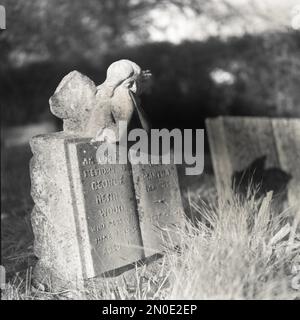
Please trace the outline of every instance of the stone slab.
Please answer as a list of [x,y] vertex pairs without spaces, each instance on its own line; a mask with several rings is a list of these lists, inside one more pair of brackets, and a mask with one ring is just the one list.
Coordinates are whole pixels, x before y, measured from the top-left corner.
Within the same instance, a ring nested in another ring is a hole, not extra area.
[[287,172],[291,174],[292,178],[289,183],[288,194],[288,201],[290,205],[297,209],[298,215],[300,220],[300,155],[300,119],[273,119],[272,122],[273,130],[277,148],[279,161],[282,169]]
[[63,132],[37,136],[31,139],[30,144],[33,156],[30,162],[31,190],[31,194],[35,204],[31,214],[31,220],[34,237],[34,252],[38,260],[33,272],[33,278],[38,282],[43,283],[54,290],[60,290],[66,288],[78,288],[82,287],[82,267],[79,249],[77,241],[77,232],[74,217],[73,202],[71,192],[71,188],[67,163],[67,155],[65,151],[65,142],[66,136]]
[[258,181],[261,178],[262,184],[261,190],[267,191],[272,190],[280,196],[284,196],[286,189],[288,196],[286,207],[293,208],[299,210],[300,207],[298,198],[300,193],[299,189],[300,181],[299,169],[300,155],[300,119],[280,119],[249,117],[219,117],[214,119],[208,119],[206,122],[207,128],[218,192],[221,195],[227,187],[231,187],[234,182],[239,185],[240,181],[233,181],[233,179],[238,180],[244,176],[251,174]]
[[165,251],[169,247],[174,247],[180,243],[180,237],[177,231],[178,227],[182,226],[184,220],[183,209],[179,187],[176,165],[172,164],[168,165],[162,164],[155,165],[145,164],[132,166],[135,189],[137,200],[142,238],[146,256]]
[[89,142],[68,142],[66,144],[69,156],[70,170],[70,175],[72,179],[75,214],[75,218],[78,229],[79,242],[85,267],[85,278],[89,278],[100,275],[105,272],[119,268],[144,258],[142,243],[135,199],[131,168],[130,164],[97,164],[96,157],[96,152],[100,142],[91,143]]
[[85,280],[95,278],[113,270],[115,274],[136,262],[165,250],[167,246],[173,247],[179,244],[178,234],[173,231],[184,222],[184,218],[176,167],[175,165],[132,165],[96,164],[96,153],[99,142],[91,143],[89,138],[82,138],[61,132],[33,137],[31,141],[33,156],[31,163],[32,196],[35,203],[31,218],[35,239],[34,248],[38,261],[34,271],[34,277],[36,281],[47,284],[54,290],[72,289],[83,290]]

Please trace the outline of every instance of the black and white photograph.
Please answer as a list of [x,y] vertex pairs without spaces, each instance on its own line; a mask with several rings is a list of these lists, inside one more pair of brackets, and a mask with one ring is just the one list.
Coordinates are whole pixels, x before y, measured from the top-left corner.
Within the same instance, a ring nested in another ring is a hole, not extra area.
[[[108,304],[97,312],[99,317],[183,314],[187,316],[200,315],[198,300],[300,300],[300,0],[291,0],[0,0],[0,95],[1,117],[1,252],[0,275],[1,300],[94,300]],[[152,301],[147,310],[135,307],[136,300]],[[117,302],[132,301],[132,305],[119,309]],[[169,306],[170,300],[179,302]]]

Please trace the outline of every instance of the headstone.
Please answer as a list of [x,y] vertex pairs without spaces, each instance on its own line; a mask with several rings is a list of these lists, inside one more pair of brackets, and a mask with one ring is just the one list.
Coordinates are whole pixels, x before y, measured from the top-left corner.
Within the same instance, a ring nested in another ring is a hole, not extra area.
[[83,264],[86,268],[85,273],[87,278],[94,277],[108,271],[119,268],[144,258],[144,254],[142,246],[142,242],[134,192],[131,169],[130,164],[97,164],[96,153],[99,143],[95,143],[71,141],[67,143],[67,151],[70,163],[69,169],[72,187],[72,193],[75,212],[75,217],[79,229],[80,239],[81,255],[85,260]]
[[[183,209],[181,200],[176,167],[174,164],[167,165],[161,164],[155,165],[133,165],[133,174],[139,214],[140,225],[144,248],[146,256],[169,249],[165,247],[168,243],[173,247],[180,243],[179,235],[176,231],[182,224]],[[163,231],[168,228],[167,232]],[[172,229],[169,227],[173,225]]]
[[225,189],[235,184],[245,193],[250,183],[260,185],[260,191],[265,192],[273,190],[275,196],[281,197],[280,202],[286,202],[285,207],[289,207],[300,213],[299,193],[300,179],[299,167],[300,153],[300,119],[279,119],[248,117],[219,117],[214,119],[208,119],[206,122],[218,192],[221,196]]
[[[113,275],[148,256],[164,251],[166,245],[175,246],[179,243],[171,230],[178,227],[183,222],[183,213],[176,169],[176,165],[106,164],[99,163],[96,155],[98,148],[103,142],[97,141],[105,128],[116,130],[115,120],[110,119],[112,113],[117,119],[130,120],[134,112],[138,112],[138,117],[143,117],[141,110],[137,110],[137,101],[124,100],[124,96],[133,97],[129,92],[128,81],[134,81],[138,87],[142,73],[138,66],[127,60],[114,63],[113,80],[108,79],[97,88],[91,80],[77,72],[72,72],[62,80],[50,102],[52,112],[64,120],[64,131],[36,136],[31,139],[30,144],[33,155],[30,165],[32,188],[31,192],[35,205],[31,218],[33,230],[35,236],[34,249],[38,261],[34,271],[34,279],[56,290],[67,288],[85,290],[86,284],[91,285],[91,280],[100,278],[113,271]],[[125,104],[125,112],[113,105],[109,98],[117,99],[114,94],[119,95],[120,101]],[[142,118],[139,122],[145,126],[146,120]],[[118,67],[121,71],[117,80]],[[101,91],[108,81],[108,87]]]
[[300,213],[300,146],[300,119],[272,119],[272,125],[274,134],[276,142],[277,152],[279,160],[280,166],[284,171],[290,173],[292,178],[289,183],[288,188],[288,201],[290,205],[296,207],[300,216]]

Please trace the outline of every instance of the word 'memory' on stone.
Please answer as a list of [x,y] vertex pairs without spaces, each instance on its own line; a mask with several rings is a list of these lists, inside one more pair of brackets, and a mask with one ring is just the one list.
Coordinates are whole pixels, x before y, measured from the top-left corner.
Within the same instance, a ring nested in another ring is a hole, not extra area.
[[249,117],[219,117],[214,119],[208,119],[206,122],[210,146],[212,154],[213,166],[216,177],[218,193],[221,195],[228,186],[232,186],[233,183],[241,189],[245,181],[244,192],[250,183],[259,185],[259,191],[262,192],[272,191],[286,203],[285,207],[293,209],[300,214],[300,168],[299,164],[300,158],[300,119],[265,118]]

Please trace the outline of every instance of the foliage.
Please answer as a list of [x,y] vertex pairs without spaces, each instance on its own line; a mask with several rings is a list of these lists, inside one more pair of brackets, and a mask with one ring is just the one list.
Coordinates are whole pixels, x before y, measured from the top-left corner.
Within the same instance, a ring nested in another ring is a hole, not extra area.
[[[130,48],[124,48],[105,56],[100,64],[95,65],[86,60],[81,60],[66,62],[47,61],[16,68],[8,66],[2,68],[0,76],[3,91],[2,102],[6,111],[3,115],[3,123],[8,125],[19,124],[26,122],[39,121],[41,116],[50,117],[48,101],[62,77],[70,71],[76,69],[90,77],[98,84],[104,80],[106,67],[113,61],[120,58],[127,58],[137,62],[145,69],[150,69],[153,74],[153,84],[151,94],[143,96],[143,104],[153,123],[157,127],[165,127],[198,128],[202,125],[204,117],[228,114],[235,115],[242,115],[300,117],[300,109],[299,76],[298,78],[300,61],[299,55],[300,45],[299,33],[268,33],[261,36],[245,36],[241,38],[232,38],[225,41],[218,38],[212,38],[202,42],[187,42],[177,45],[166,43],[152,43]],[[224,82],[218,83],[212,77],[213,70],[223,70],[231,75],[234,81],[229,83]]]
[[[62,61],[84,59],[92,60],[94,64],[102,60],[103,55],[112,52],[125,45],[132,44],[143,44],[149,41],[151,37],[151,28],[163,31],[169,26],[160,23],[166,14],[171,14],[172,18],[179,18],[192,19],[195,23],[195,28],[201,29],[202,37],[212,35],[207,26],[208,22],[213,24],[216,30],[213,34],[217,35],[226,34],[226,29],[238,29],[241,34],[252,30],[254,25],[261,23],[266,26],[273,23],[278,24],[275,16],[270,20],[267,14],[261,12],[262,8],[252,1],[247,4],[240,5],[229,0],[162,0],[88,0],[84,1],[56,0],[28,0],[24,1],[14,0],[3,0],[2,4],[6,7],[7,17],[7,30],[0,33],[1,51],[1,63],[11,63],[21,65],[28,62],[49,60],[53,59]],[[154,12],[159,13],[153,19]]]
[[89,0],[81,1],[59,0],[28,0],[24,1],[14,0],[4,0],[2,4],[6,7],[7,15],[7,30],[0,34],[0,40],[5,50],[1,52],[1,60],[6,62],[12,60],[22,64],[22,57],[29,61],[34,61],[52,59],[65,61],[71,59],[89,59],[94,61],[101,60],[103,55],[125,45],[129,36],[133,37],[136,42],[144,42],[149,36],[147,25],[152,22],[148,12],[156,8],[163,8],[172,5],[182,10],[187,7],[196,9],[199,14],[199,7],[206,2],[202,0],[187,0],[183,1],[171,0],[131,0],[127,1],[121,0]]

